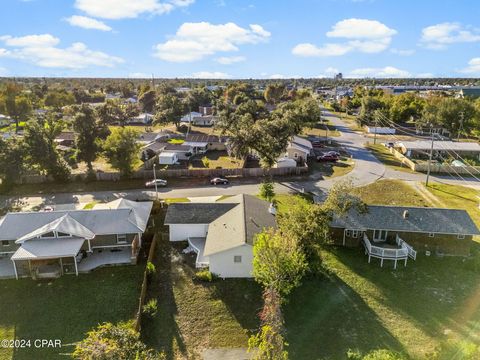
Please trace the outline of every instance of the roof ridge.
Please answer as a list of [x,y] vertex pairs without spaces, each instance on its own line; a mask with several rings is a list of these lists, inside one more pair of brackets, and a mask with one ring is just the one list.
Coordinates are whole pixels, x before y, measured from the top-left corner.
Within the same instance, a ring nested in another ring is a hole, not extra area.
[[415,206],[392,205],[387,205],[383,204],[377,205],[379,204],[367,204],[368,207],[381,207],[400,208],[407,208],[420,209],[439,210],[446,210],[455,211],[453,210],[460,211],[467,211],[464,209],[447,208],[435,207]]

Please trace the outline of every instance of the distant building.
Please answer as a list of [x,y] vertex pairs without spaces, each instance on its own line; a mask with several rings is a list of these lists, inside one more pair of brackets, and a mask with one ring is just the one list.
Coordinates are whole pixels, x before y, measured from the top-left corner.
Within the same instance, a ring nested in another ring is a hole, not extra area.
[[334,80],[338,81],[343,79],[343,75],[341,72],[339,73],[334,76]]

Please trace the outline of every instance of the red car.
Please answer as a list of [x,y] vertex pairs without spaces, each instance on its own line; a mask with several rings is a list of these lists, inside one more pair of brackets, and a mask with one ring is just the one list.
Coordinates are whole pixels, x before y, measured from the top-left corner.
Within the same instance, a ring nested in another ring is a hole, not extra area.
[[311,142],[313,147],[316,148],[321,148],[325,147],[324,143],[318,140],[314,141]]
[[339,159],[339,157],[333,154],[325,154],[317,156],[317,161],[320,162],[337,162]]

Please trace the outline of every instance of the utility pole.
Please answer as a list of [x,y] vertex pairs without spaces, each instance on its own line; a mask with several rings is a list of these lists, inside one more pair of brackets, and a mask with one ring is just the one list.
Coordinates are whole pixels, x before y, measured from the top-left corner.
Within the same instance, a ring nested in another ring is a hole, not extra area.
[[[433,155],[434,141],[434,136],[433,129],[431,129],[431,146],[429,156],[426,179],[425,186],[428,187],[429,180],[431,169],[431,164]],[[431,127],[433,126],[432,124]]]
[[156,196],[157,201],[158,199],[158,187],[156,175],[156,163],[154,162],[153,166],[154,180]]
[[374,124],[375,128],[374,126],[374,145],[376,144],[377,134],[378,118],[378,113],[374,114],[374,122],[375,120]]

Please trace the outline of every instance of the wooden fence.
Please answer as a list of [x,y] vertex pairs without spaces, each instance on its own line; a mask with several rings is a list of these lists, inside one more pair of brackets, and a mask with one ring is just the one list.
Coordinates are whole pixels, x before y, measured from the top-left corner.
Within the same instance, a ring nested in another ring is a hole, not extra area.
[[[145,268],[140,294],[138,307],[137,312],[135,316],[135,330],[139,332],[141,328],[142,310],[144,305],[147,292],[148,284],[148,279],[147,268]],[[157,234],[155,234],[151,243],[148,255],[147,262],[152,262],[154,257],[156,244],[157,240]]]
[[[242,168],[220,169],[169,169],[156,171],[157,178],[169,178],[192,177],[218,177],[233,176],[248,177],[277,176],[300,175],[308,173],[308,166],[302,166],[300,167],[291,167],[264,169],[262,168]],[[22,177],[18,183],[23,184],[33,184],[51,182],[51,179],[44,175],[27,175]],[[97,181],[117,181],[121,179],[120,172],[97,172],[96,177]],[[153,179],[153,170],[139,170],[132,174],[132,179]],[[87,174],[77,174],[71,176],[71,180],[77,180],[82,181],[86,179]]]

